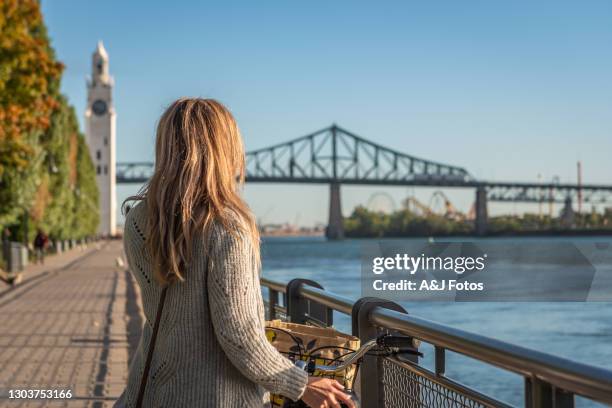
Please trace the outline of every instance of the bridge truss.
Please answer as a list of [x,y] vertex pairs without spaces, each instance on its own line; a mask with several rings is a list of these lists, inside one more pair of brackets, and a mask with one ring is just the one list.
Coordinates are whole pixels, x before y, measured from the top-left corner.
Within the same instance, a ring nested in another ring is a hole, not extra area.
[[419,158],[385,147],[365,139],[335,125],[288,142],[249,152],[246,156],[247,172],[247,181],[272,182],[337,183],[348,184],[393,184],[462,185],[472,179],[466,170],[462,168]]
[[120,162],[116,164],[116,182],[120,184],[143,184],[149,180],[153,173],[154,167],[154,163],[148,162]]
[[[417,186],[432,186],[478,188],[485,190],[487,201],[510,202],[565,202],[568,198],[575,202],[580,194],[582,202],[595,204],[612,202],[612,186],[564,184],[485,182],[474,179],[464,168],[423,159],[388,148],[359,136],[335,125],[287,142],[248,152],[246,156],[246,182],[306,183]],[[148,162],[117,163],[116,174],[117,183],[144,183],[151,177],[154,165]]]
[[505,202],[531,202],[535,203],[544,202],[550,202],[563,203],[569,200],[573,202],[580,202],[591,204],[604,204],[612,201],[612,186],[600,185],[552,184],[530,183],[509,183],[497,182],[495,183],[481,183],[486,187],[488,201]]

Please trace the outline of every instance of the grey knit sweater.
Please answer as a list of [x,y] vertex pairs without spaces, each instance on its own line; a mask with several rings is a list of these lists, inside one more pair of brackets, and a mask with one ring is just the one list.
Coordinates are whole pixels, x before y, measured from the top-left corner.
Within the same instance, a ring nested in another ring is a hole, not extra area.
[[[212,232],[210,257],[205,256],[203,237],[194,239],[194,257],[185,274],[186,281],[173,284],[168,289],[142,407],[242,407],[263,407],[268,397],[267,391],[284,395],[294,400],[301,398],[307,383],[307,374],[296,367],[268,343],[264,329],[264,310],[259,281],[259,275],[253,253],[248,244],[216,225]],[[131,363],[127,387],[115,406],[134,407],[136,400],[161,290],[154,280],[150,258],[144,245],[146,238],[144,231],[146,211],[145,205],[141,203],[130,210],[125,221],[124,246],[129,266],[140,287],[146,321],[138,348]]]

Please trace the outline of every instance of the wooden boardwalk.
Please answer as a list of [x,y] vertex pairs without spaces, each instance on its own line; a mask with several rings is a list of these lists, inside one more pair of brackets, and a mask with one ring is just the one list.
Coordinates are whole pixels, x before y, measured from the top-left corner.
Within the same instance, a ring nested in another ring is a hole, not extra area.
[[[127,379],[128,363],[137,343],[143,320],[137,286],[124,266],[117,266],[117,258],[122,256],[122,241],[103,241],[90,245],[88,249],[76,250],[48,258],[45,266],[32,266],[24,273],[24,282],[12,289],[0,282],[0,407],[109,407],[120,394]],[[10,390],[38,390],[70,390],[72,399],[10,399]]]

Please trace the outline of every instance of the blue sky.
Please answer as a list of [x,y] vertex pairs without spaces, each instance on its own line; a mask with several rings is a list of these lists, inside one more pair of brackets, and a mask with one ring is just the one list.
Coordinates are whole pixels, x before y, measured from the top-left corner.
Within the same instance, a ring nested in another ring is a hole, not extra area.
[[[612,183],[612,10],[612,2],[529,1],[343,2],[214,2],[186,1],[178,2],[42,0],[43,10],[57,56],[67,65],[62,87],[82,119],[86,100],[85,77],[90,73],[90,57],[98,40],[103,40],[110,56],[110,69],[116,83],[114,97],[118,118],[118,161],[152,160],[155,122],[167,104],[181,95],[215,97],[230,107],[239,122],[247,149],[262,147],[305,134],[334,122],[358,134],[410,154],[463,166],[480,179],[518,181],[549,180],[556,175],[566,182],[576,182],[576,160],[582,160],[584,182]],[[266,222],[287,221],[309,224],[327,219],[327,188],[323,186],[248,185],[244,194],[258,216]],[[376,187],[343,187],[344,213],[359,203],[366,204],[373,193],[384,190]],[[449,195],[457,207],[467,210],[473,201],[473,192],[450,191]],[[491,204],[490,213],[538,211],[530,206]],[[414,189],[394,188],[388,191],[397,203]],[[416,189],[414,194],[427,203],[432,190]],[[133,187],[120,187],[120,197],[134,191]]]

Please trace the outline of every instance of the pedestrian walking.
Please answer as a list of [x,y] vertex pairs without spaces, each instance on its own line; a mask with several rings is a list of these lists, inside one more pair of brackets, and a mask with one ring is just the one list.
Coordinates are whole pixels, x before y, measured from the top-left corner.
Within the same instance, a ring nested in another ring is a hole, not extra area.
[[6,263],[8,261],[10,254],[10,238],[11,234],[10,229],[6,228],[3,230],[2,237],[2,256]]
[[35,258],[36,262],[39,263],[44,264],[44,260],[45,252],[49,242],[47,235],[40,229],[39,229],[36,236],[34,240]]

